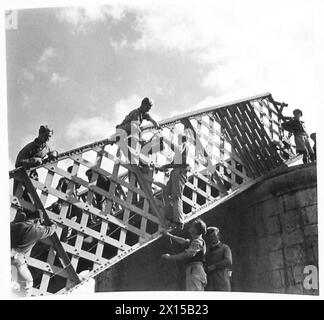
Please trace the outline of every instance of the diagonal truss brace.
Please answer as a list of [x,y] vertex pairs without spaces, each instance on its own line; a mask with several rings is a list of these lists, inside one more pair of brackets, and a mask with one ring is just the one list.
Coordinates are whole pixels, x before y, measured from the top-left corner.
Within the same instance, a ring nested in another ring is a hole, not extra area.
[[142,174],[140,170],[137,165],[130,165],[138,180],[138,182],[140,186],[145,193],[149,202],[150,205],[154,213],[159,219],[162,225],[165,225],[165,221],[164,216],[159,209],[159,208],[155,200],[154,196],[152,192],[147,186],[145,182],[145,179]]
[[193,138],[197,148],[203,153],[203,155],[207,161],[207,166],[208,170],[212,176],[216,181],[218,187],[219,187],[220,191],[223,195],[227,195],[227,191],[223,183],[216,170],[215,166],[213,166],[210,157],[207,152],[203,146],[201,141],[200,140],[196,131],[188,118],[184,119],[181,120],[181,121],[185,127],[190,129],[194,136]]

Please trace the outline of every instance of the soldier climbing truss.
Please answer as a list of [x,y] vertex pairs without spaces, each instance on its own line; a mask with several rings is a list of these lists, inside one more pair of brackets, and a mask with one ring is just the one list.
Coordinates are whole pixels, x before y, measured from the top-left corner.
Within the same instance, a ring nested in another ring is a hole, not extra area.
[[[118,144],[107,139],[60,154],[57,160],[45,163],[36,168],[40,180],[31,179],[26,171],[18,169],[9,172],[10,178],[18,181],[18,187],[14,195],[10,195],[10,205],[11,222],[15,217],[18,208],[33,210],[37,208],[43,211],[45,225],[55,220],[58,227],[53,236],[37,243],[26,258],[34,279],[34,295],[41,295],[67,293],[134,252],[158,239],[165,228],[164,209],[161,192],[167,181],[167,173],[152,170],[150,174],[145,173],[135,164],[129,164]],[[190,169],[182,198],[186,223],[234,196],[271,171],[286,165],[296,158],[293,152],[284,155],[284,150],[277,147],[288,134],[281,129],[279,116],[282,111],[269,93],[230,103],[203,109],[178,116],[159,122],[162,130],[155,132],[152,127],[144,127],[142,133],[163,142],[163,149],[152,153],[149,158],[141,152],[141,144],[138,142],[127,148],[131,154],[153,166],[162,165],[172,161],[178,133],[183,134],[188,129],[189,154],[187,159]],[[108,177],[110,182],[109,190],[105,190],[97,186],[98,176]],[[68,186],[65,193],[55,188],[62,177],[68,180]],[[78,197],[72,192],[76,184],[81,185]],[[93,173],[89,182],[86,176],[86,171],[91,168]],[[53,203],[62,203],[58,211],[53,209]],[[99,195],[102,199],[100,207],[95,200]],[[73,166],[71,172],[66,171],[69,166]]]

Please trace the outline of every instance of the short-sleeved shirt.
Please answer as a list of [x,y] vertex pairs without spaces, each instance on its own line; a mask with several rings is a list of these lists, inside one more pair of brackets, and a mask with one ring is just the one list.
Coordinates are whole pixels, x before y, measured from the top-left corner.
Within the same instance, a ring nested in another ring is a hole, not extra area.
[[12,248],[20,252],[27,253],[36,243],[38,241],[47,237],[51,235],[53,231],[52,231],[51,227],[39,225],[37,225],[34,221],[29,220],[15,223],[11,223],[11,248]]
[[186,261],[187,263],[198,262],[203,262],[205,261],[206,247],[205,241],[203,240],[201,236],[191,241],[188,248],[185,250],[189,257],[188,257]]
[[37,137],[35,140],[27,144],[18,154],[15,165],[16,168],[22,165],[21,162],[22,160],[29,159],[34,157],[45,158],[51,150],[47,143],[41,143]]
[[149,116],[148,112],[143,113],[139,106],[139,108],[132,110],[125,118],[122,122],[122,123],[116,126],[117,128],[125,126],[129,124],[133,121],[138,121],[140,126],[144,119],[149,120],[150,120],[150,116]]

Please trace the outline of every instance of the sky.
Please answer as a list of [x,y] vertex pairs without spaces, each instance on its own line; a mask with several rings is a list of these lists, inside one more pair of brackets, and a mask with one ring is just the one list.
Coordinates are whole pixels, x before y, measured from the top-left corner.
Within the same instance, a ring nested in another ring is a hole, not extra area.
[[24,145],[35,138],[40,124],[47,124],[54,129],[53,148],[61,152],[92,142],[103,139],[113,133],[115,125],[122,121],[127,112],[139,106],[141,99],[148,95],[154,102],[151,114],[158,120],[188,111],[255,95],[269,91],[276,100],[288,102],[287,115],[296,107],[303,109],[307,129],[311,132],[317,131],[316,109],[321,108],[324,93],[319,93],[317,79],[319,54],[317,48],[317,37],[324,24],[320,18],[318,1],[279,1],[275,6],[273,1],[204,1],[167,1],[109,2],[105,5],[95,3],[90,6],[23,9],[18,11],[18,28],[6,31],[7,98],[9,165],[12,169],[17,154]]

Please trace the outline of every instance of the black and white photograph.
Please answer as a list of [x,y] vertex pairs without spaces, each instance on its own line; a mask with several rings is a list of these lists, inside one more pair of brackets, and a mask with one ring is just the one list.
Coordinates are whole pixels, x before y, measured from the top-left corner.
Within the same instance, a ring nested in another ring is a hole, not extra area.
[[229,299],[239,292],[241,297],[266,294],[272,297],[319,297],[319,278],[318,171],[317,165],[321,152],[316,141],[321,138],[324,92],[319,78],[323,77],[321,43],[324,28],[323,15],[324,4],[317,0],[281,1],[225,0],[177,1],[57,1],[7,2],[3,9],[3,87],[1,136],[4,162],[0,165],[4,186],[1,197],[3,220],[1,224],[2,259],[1,270],[9,270],[7,296],[11,299],[36,299],[40,297],[73,298],[112,293],[165,294],[182,293],[183,300],[194,291],[209,299]]

